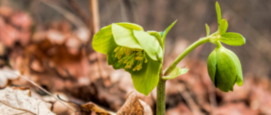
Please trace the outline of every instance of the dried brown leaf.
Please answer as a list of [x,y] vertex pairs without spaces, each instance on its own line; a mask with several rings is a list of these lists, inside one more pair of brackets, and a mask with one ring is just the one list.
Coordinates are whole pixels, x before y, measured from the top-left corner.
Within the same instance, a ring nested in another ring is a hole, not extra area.
[[20,77],[15,74],[12,73],[20,73],[17,71],[6,69],[1,69],[0,72],[0,88],[2,88],[8,85],[8,81],[11,80],[18,79],[16,78]]
[[110,115],[112,114],[107,111],[101,108],[93,103],[90,102],[82,105],[81,105],[80,109],[81,107],[81,113],[89,113],[94,112],[98,114],[99,115]]
[[128,97],[126,101],[119,111],[118,110],[117,115],[152,115],[152,112],[149,106],[144,102],[143,106],[141,102],[138,98],[136,94],[136,92],[130,92],[132,93],[128,94]]
[[46,103],[40,100],[29,97],[30,90],[24,90],[14,89],[9,87],[5,87],[7,88],[0,90],[0,108],[1,114],[8,115],[14,114],[31,115],[55,115],[55,114],[51,112],[48,108]]

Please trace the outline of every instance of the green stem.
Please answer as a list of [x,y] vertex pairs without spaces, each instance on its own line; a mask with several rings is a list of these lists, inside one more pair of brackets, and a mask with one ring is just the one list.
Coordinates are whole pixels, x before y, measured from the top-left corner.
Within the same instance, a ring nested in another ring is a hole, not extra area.
[[202,38],[190,45],[183,53],[178,56],[170,66],[166,69],[164,74],[165,76],[172,72],[179,62],[189,53],[198,46],[205,43],[209,41],[209,38],[207,37],[203,37],[205,38]]
[[157,87],[157,102],[156,111],[156,115],[165,115],[165,86],[166,80],[163,80],[162,77],[163,73],[162,75],[162,68],[160,71],[159,81]]
[[223,47],[221,43],[218,41],[215,42],[215,43],[217,46],[217,48]]
[[159,80],[157,87],[157,102],[156,111],[156,115],[165,115],[165,88],[166,80],[165,80],[161,78],[165,75],[169,75],[168,74],[173,71],[177,64],[189,53],[198,46],[207,42],[209,42],[209,38],[207,37],[203,37],[205,38],[202,38],[195,42],[186,49],[182,54],[178,56],[170,66],[165,70],[165,74],[163,75],[162,69],[160,69],[160,73]]

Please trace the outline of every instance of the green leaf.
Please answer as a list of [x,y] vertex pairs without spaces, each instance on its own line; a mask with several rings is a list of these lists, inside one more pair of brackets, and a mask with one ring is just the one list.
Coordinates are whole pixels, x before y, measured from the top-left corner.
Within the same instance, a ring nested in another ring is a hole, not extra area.
[[216,2],[216,6],[217,18],[218,23],[220,26],[220,22],[222,18],[221,14],[221,10],[218,2]]
[[[112,32],[112,24],[111,24],[107,26],[102,28],[101,30],[94,35],[92,43],[93,49],[98,52],[105,54],[107,54],[113,50],[117,47],[117,45],[113,37]],[[138,30],[142,30],[144,29],[140,26],[132,23],[116,23],[116,24],[124,27],[129,29]]]
[[222,19],[220,25],[219,26],[219,30],[220,34],[222,34],[226,33],[228,27],[228,23],[226,19]]
[[112,33],[115,41],[117,45],[118,45],[130,48],[142,49],[142,48],[136,39],[133,35],[133,33],[132,29],[129,29],[119,25],[113,23],[112,26]]
[[157,39],[161,39],[160,33],[156,31],[147,31],[148,33],[149,34],[153,36]]
[[147,31],[149,35],[150,34],[152,36],[154,36],[157,40],[160,46],[163,47],[163,43],[161,37],[160,32],[152,31]]
[[189,69],[187,68],[183,68],[183,69],[179,67],[175,67],[171,73],[167,76],[163,76],[162,79],[166,80],[171,79],[173,79],[183,74],[187,73]]
[[114,40],[112,35],[111,26],[112,25],[108,25],[108,26],[102,28],[99,32],[94,35],[92,43],[93,49],[98,52],[105,54],[107,54],[113,50],[117,47],[117,45]]
[[[137,30],[135,30],[133,31],[134,35],[138,41],[141,46],[151,59],[157,61],[157,60],[162,60],[163,56],[162,48],[161,47],[155,37],[150,35],[148,32],[141,31]],[[160,50],[162,51],[159,51]],[[158,59],[157,58],[158,56]]]
[[171,25],[166,28],[167,29],[163,31],[161,36],[162,36],[163,43],[165,43],[165,39],[167,34],[169,31],[170,29],[171,31],[171,29],[175,24],[177,21],[176,19]]
[[206,36],[209,36],[210,32],[210,30],[208,24],[205,24],[206,30]]
[[245,39],[241,34],[232,32],[227,32],[229,33],[225,33],[220,36],[219,40],[224,43],[228,45],[235,46],[240,46],[244,44],[245,44],[246,40]]
[[216,50],[215,50],[208,56],[207,63],[208,73],[214,85],[216,85],[215,80],[216,73],[217,63]]
[[156,86],[158,84],[159,78],[159,70],[161,69],[162,65],[162,64],[151,59],[147,55],[148,62],[143,64],[142,67],[143,68],[139,71],[132,71],[131,69],[127,70],[125,71],[127,71],[131,74],[134,86],[137,91],[144,94],[144,95],[148,95]]
[[125,22],[127,23],[114,23],[116,24],[124,27],[129,29],[136,30],[145,30],[140,26],[136,24],[130,23]]

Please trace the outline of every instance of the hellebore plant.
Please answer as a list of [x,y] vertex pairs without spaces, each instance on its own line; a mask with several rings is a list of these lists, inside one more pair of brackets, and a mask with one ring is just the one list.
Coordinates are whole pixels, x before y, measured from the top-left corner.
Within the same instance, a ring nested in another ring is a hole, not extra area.
[[92,43],[94,50],[107,55],[108,65],[112,65],[114,69],[124,69],[131,74],[134,86],[138,92],[148,95],[157,85],[157,106],[156,111],[157,115],[165,115],[165,86],[166,80],[175,78],[178,76],[186,73],[189,69],[177,67],[177,64],[189,53],[198,46],[205,43],[210,42],[217,46],[209,56],[207,62],[209,75],[214,85],[222,91],[227,92],[230,90],[233,91],[234,84],[237,83],[240,87],[243,83],[243,79],[241,65],[237,56],[231,51],[222,46],[221,42],[233,46],[240,46],[245,44],[245,38],[241,34],[232,32],[227,32],[228,24],[226,19],[222,19],[219,5],[216,1],[216,6],[218,26],[218,30],[210,35],[210,31],[208,26],[206,23],[206,37],[201,38],[188,47],[183,53],[179,55],[169,67],[163,71],[162,69],[163,61],[165,39],[168,32],[174,25],[176,21],[171,24],[164,32],[148,31],[144,31],[142,27],[136,24],[123,22],[124,23],[113,23],[103,28],[96,34],[94,36]]

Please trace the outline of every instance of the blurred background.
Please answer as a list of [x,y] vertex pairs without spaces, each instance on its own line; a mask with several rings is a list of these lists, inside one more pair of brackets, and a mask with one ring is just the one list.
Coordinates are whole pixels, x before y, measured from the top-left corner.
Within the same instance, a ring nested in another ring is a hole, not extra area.
[[[151,30],[162,31],[174,21],[177,20],[176,24],[171,30],[167,36],[166,41],[165,68],[187,47],[199,38],[206,36],[205,24],[208,24],[212,33],[217,30],[217,22],[215,6],[215,0],[112,0],[8,0],[0,0],[0,59],[1,57],[0,66],[5,67],[9,66],[19,71],[49,91],[56,93],[61,93],[66,96],[73,102],[81,103],[92,102],[109,110],[116,111],[120,109],[125,100],[126,95],[130,92],[134,90],[129,74],[122,70],[113,70],[112,67],[107,65],[106,56],[96,53],[92,48],[91,43],[92,37],[100,28],[115,22],[130,22],[139,24],[146,30]],[[271,62],[271,33],[271,14],[271,1],[267,0],[218,0],[221,7],[222,17],[228,20],[229,25],[228,32],[237,32],[243,35],[246,39],[246,44],[239,47],[224,45],[236,53],[241,62],[245,79],[242,87],[235,86],[235,91],[227,93],[221,92],[215,88],[209,78],[206,66],[207,57],[216,46],[210,43],[202,45],[189,54],[178,66],[183,67],[188,67],[190,70],[188,74],[180,76],[174,80],[167,81],[167,115],[192,114],[229,114],[238,115],[271,114],[271,96],[270,92]],[[149,105],[155,115],[155,94],[155,89],[148,97],[138,93],[138,97]],[[27,86],[32,87],[33,91],[41,95],[46,95],[25,81],[20,79],[12,81],[12,85]],[[61,114],[66,114],[63,112],[57,111]]]

